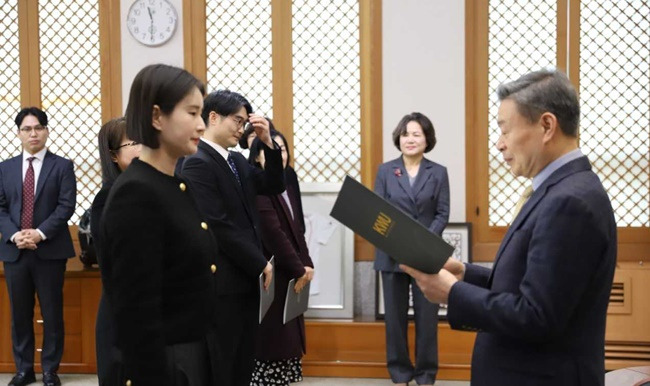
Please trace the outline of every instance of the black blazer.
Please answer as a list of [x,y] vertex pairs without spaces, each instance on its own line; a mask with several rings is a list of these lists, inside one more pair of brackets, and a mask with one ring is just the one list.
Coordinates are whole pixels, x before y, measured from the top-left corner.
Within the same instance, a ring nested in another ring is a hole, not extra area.
[[501,244],[492,270],[468,264],[464,280],[451,287],[448,303],[448,319],[452,328],[478,330],[472,362],[472,385],[561,385],[571,386],[604,385],[604,345],[606,314],[616,261],[617,236],[614,215],[608,196],[586,157],[581,157],[559,168],[533,193],[508,230]]
[[257,279],[267,264],[267,259],[263,256],[259,228],[259,216],[255,207],[255,195],[260,194],[278,194],[285,189],[280,149],[265,148],[267,167],[264,171],[252,166],[239,152],[231,152],[241,180],[241,186],[237,181],[226,160],[206,142],[200,141],[197,153],[185,158],[181,175],[190,182],[200,211],[208,223],[219,245],[217,257],[218,273],[217,294],[249,293],[258,292]]
[[190,186],[183,180],[163,174],[148,164],[135,158],[129,167],[118,177],[109,193],[104,210],[101,228],[101,271],[105,295],[115,316],[117,345],[122,350],[126,376],[136,385],[165,384],[168,371],[164,346],[205,339],[214,314],[214,257],[217,247],[211,233],[199,213],[194,203]]
[[[45,233],[46,239],[39,243],[34,253],[41,259],[66,259],[76,256],[68,227],[68,221],[74,212],[76,201],[76,182],[72,161],[61,157],[47,151],[44,158],[38,180],[35,195],[33,227]],[[20,230],[20,219],[22,207],[22,193],[23,181],[22,172],[23,154],[0,163],[0,261],[13,262],[19,258],[20,250],[9,240],[13,234]]]

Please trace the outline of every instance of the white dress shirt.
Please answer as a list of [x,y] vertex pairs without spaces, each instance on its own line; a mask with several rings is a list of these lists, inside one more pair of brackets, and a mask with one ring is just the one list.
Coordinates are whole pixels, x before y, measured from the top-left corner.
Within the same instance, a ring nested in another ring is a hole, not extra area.
[[[32,162],[32,166],[34,171],[34,194],[36,194],[36,190],[38,185],[38,181],[42,167],[45,155],[47,152],[47,148],[45,147],[35,154],[31,154],[26,151],[23,151],[22,174],[23,183],[29,166],[29,162],[27,159],[31,157],[36,157]],[[46,240],[46,236],[44,234],[40,229],[35,229],[41,236],[42,240]],[[14,243],[14,239],[18,232],[17,232],[9,239]]]

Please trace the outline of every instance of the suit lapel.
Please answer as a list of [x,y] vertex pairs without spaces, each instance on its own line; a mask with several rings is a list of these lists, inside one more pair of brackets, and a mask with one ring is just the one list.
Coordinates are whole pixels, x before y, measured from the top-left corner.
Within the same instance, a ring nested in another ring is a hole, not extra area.
[[15,195],[20,201],[22,203],[23,178],[22,173],[22,166],[23,158],[22,154],[18,156],[11,159],[12,165],[9,169],[12,173],[9,177],[13,184],[12,184],[15,188]]
[[37,201],[43,189],[45,182],[49,175],[54,165],[55,158],[51,152],[47,151],[43,160],[43,164],[40,171],[38,179],[37,186],[34,199],[35,203]]
[[532,211],[547,193],[548,189],[563,179],[577,172],[590,170],[591,166],[586,155],[566,164],[557,170],[547,178],[542,185],[538,188],[524,205],[505,235],[499,248],[488,280],[488,287],[490,287],[495,270],[502,254],[515,231],[519,229]]
[[[281,194],[279,194],[274,197],[278,200],[280,207],[281,207],[286,218],[290,226],[290,230],[292,234],[291,236],[295,239],[296,239],[295,219],[293,218],[292,217],[291,212],[284,198]],[[295,210],[293,211],[294,215],[295,215]],[[288,200],[291,201],[291,199]]]
[[406,193],[410,199],[412,204],[415,205],[415,197],[413,193],[413,190],[409,182],[409,177],[404,164],[402,157],[399,157],[393,165],[392,171],[400,186]]
[[213,160],[223,171],[230,178],[233,185],[238,190],[240,198],[242,198],[243,192],[241,185],[238,182],[233,172],[228,163],[216,150],[206,143],[201,140],[198,147],[207,153]]
[[253,197],[257,194],[256,191],[251,193],[247,191],[250,187],[244,185],[248,183],[245,177],[246,177],[247,173],[243,173],[244,168],[248,168],[248,163],[242,158],[233,155],[232,159],[234,164],[237,169],[241,183],[237,180],[229,165],[226,160],[226,164],[230,172],[231,176],[240,193],[240,197],[251,221],[254,225],[253,208],[251,207],[251,203],[248,197]]
[[412,189],[414,197],[416,198],[433,174],[432,169],[433,166],[431,162],[423,158],[419,171]]

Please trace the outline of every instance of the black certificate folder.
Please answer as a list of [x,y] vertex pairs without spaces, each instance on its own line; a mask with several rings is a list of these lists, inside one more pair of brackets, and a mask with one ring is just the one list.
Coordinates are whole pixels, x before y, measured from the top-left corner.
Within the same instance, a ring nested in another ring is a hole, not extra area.
[[453,253],[454,247],[448,244],[439,236],[431,232],[421,224],[349,176],[346,177],[330,215],[386,253],[398,262],[412,267],[426,273],[437,273]]

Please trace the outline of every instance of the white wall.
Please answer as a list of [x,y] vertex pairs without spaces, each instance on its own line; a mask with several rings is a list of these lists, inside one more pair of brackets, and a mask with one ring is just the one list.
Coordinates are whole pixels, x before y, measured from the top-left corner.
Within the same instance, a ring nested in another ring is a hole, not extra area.
[[[451,201],[450,222],[462,222],[466,220],[465,205],[465,68],[464,45],[465,40],[464,1],[412,0],[383,0],[382,12],[383,16],[383,126],[384,130],[383,157],[385,161],[397,157],[399,153],[392,143],[391,133],[400,118],[407,113],[418,111],[428,116],[435,125],[438,145],[427,157],[447,167],[450,179]],[[140,44],[130,36],[125,24],[127,12],[133,0],[121,0],[122,28],[122,84],[123,106],[126,107],[131,82],[141,68],[151,63],[163,63],[184,67],[183,49],[182,0],[170,0],[177,8],[179,20],[176,32],[172,39],[163,46],[152,48]]]
[[383,64],[383,158],[385,162],[400,155],[392,142],[391,134],[401,117],[411,112],[418,111],[430,118],[436,130],[438,144],[426,157],[447,167],[450,179],[451,201],[450,222],[464,222],[466,218],[465,203],[466,182],[465,177],[465,18],[463,1],[414,0],[383,0],[382,7],[383,18],[382,22],[383,44],[382,48]]
[[184,67],[183,36],[183,17],[182,0],[170,0],[177,10],[178,16],[178,23],[173,37],[168,42],[161,46],[157,47],[148,47],[137,42],[130,34],[126,25],[127,15],[133,0],[121,0],[120,4],[121,16],[121,49],[122,71],[122,90],[123,112],[126,108],[131,84],[138,71],[149,64],[162,63],[180,67]]

